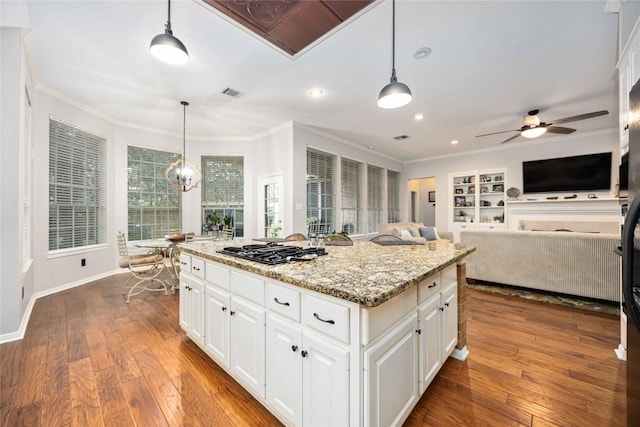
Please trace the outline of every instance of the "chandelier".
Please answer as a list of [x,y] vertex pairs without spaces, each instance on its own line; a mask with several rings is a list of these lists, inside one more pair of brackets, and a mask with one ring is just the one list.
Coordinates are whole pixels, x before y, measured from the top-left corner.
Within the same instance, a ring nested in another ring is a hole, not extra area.
[[201,172],[198,169],[193,163],[186,159],[186,106],[189,105],[187,101],[181,101],[183,108],[183,150],[182,157],[169,165],[165,172],[165,177],[173,187],[179,191],[186,192],[196,187],[200,182],[202,178]]

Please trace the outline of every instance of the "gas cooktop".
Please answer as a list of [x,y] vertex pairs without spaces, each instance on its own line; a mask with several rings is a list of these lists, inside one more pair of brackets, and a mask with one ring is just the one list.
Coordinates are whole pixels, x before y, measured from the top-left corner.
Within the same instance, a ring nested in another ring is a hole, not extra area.
[[306,248],[295,246],[289,246],[274,244],[251,244],[240,247],[226,247],[217,252],[248,260],[270,265],[273,265],[297,261],[309,261],[319,256],[326,255],[325,248],[311,247]]

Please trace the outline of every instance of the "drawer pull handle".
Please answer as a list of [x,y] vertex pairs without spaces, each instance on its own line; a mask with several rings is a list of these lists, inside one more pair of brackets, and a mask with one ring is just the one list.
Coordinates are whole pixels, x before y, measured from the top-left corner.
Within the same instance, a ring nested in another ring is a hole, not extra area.
[[437,283],[435,282],[432,283],[434,284],[428,285],[429,290],[431,288],[433,288],[437,286]]
[[201,271],[200,270],[198,267],[194,266],[193,269],[197,271]]
[[306,357],[308,353],[306,352],[308,351],[303,351],[305,350],[301,351],[301,355],[302,357]]
[[290,306],[290,303],[288,302],[283,302],[279,301],[277,297],[274,297],[274,301],[279,304],[282,305],[286,306]]
[[298,346],[294,345],[292,345],[291,349],[293,352],[297,352],[298,348]]
[[335,324],[335,321],[333,320],[327,320],[320,318],[318,314],[316,313],[314,313],[314,317],[319,320],[323,322],[331,324]]

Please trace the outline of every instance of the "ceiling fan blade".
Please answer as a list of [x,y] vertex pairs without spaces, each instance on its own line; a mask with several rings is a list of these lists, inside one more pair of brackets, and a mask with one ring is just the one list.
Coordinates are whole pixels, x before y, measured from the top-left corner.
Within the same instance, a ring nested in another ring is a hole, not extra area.
[[503,144],[511,141],[519,137],[520,135],[521,134],[516,134],[518,135],[515,135],[501,142],[501,144]]
[[610,113],[606,110],[599,111],[578,115],[564,118],[552,121],[551,124],[558,124],[572,122],[592,118],[602,116]]
[[510,132],[520,132],[520,129],[516,130],[510,130],[502,131],[491,133],[484,134],[478,135],[475,136],[477,137],[481,137],[493,135],[505,133]]
[[576,131],[576,129],[564,127],[554,126],[548,126],[546,130],[550,133],[565,134],[569,134]]

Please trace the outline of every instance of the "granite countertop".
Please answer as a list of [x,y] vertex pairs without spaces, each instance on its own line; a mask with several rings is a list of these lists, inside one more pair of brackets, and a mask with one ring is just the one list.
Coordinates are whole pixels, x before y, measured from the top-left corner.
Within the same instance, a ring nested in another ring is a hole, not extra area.
[[[221,242],[201,242],[183,243],[179,245],[182,252],[200,257],[253,273],[357,303],[364,306],[374,307],[387,301],[430,276],[457,262],[474,251],[476,247],[457,244],[439,242],[422,245],[382,246],[370,242],[354,242],[354,246],[326,246],[327,255],[318,257],[311,261],[302,261],[272,266],[242,259],[216,252],[226,246],[239,246],[257,242],[246,239]],[[306,242],[286,242],[286,244],[304,246]]]

